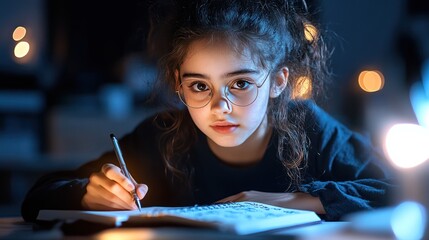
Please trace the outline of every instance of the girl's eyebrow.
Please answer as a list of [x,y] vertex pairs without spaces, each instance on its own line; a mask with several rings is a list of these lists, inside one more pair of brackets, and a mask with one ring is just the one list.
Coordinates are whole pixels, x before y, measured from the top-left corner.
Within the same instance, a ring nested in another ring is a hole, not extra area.
[[182,76],[182,78],[196,78],[209,79],[209,77],[203,74],[197,73],[184,73]]
[[253,69],[242,69],[229,73],[225,74],[225,77],[230,77],[238,75],[247,74],[259,74],[260,72],[260,71]]
[[[223,77],[228,78],[228,77],[232,77],[237,75],[248,74],[259,74],[260,72],[260,71],[253,69],[241,69],[228,73],[224,74]],[[191,72],[187,73],[182,74],[182,78],[195,78],[208,79],[210,78],[206,75],[200,73],[196,73]]]

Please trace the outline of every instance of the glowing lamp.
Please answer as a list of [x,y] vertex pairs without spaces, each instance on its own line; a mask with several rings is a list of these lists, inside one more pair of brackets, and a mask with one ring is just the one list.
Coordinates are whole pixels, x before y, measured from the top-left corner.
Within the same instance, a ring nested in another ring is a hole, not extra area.
[[385,148],[388,156],[395,165],[401,168],[412,168],[417,166],[429,159],[429,129],[423,127],[418,125],[412,124],[397,124],[390,128],[386,136]]

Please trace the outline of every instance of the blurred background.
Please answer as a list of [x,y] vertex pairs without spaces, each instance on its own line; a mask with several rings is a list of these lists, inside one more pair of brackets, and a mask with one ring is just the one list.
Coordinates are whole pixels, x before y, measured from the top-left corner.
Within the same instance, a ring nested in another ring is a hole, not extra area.
[[[7,0],[0,3],[0,216],[18,215],[21,202],[29,188],[41,174],[61,169],[72,169],[112,148],[108,135],[113,132],[120,137],[131,130],[143,119],[159,109],[159,104],[147,103],[156,75],[154,60],[148,57],[145,43],[148,32],[148,2],[141,0],[106,1],[61,0]],[[382,146],[387,128],[396,123],[422,123],[429,120],[428,103],[424,80],[429,81],[429,11],[427,3],[417,0],[328,0],[320,1],[312,0],[307,2],[321,26],[330,36],[327,40],[334,49],[331,61],[333,77],[327,89],[327,97],[320,103],[323,108],[350,128],[370,137],[377,146]]]

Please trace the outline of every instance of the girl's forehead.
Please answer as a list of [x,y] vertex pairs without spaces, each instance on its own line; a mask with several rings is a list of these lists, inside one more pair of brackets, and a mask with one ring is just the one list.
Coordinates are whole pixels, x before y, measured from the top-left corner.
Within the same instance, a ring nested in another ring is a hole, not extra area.
[[184,57],[183,62],[184,63],[191,59],[201,57],[218,57],[220,60],[225,59],[233,59],[243,64],[252,65],[259,68],[261,67],[255,53],[254,55],[250,49],[250,48],[243,46],[236,46],[236,44],[233,45],[227,41],[223,41],[217,40],[218,41],[200,40],[193,41],[188,47],[186,54]]

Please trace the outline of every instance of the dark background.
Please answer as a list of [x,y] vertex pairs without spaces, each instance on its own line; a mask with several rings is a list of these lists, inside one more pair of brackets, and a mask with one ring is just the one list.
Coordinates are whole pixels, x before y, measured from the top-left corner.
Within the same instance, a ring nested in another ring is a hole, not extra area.
[[[0,210],[0,217],[19,214],[19,206],[27,190],[41,174],[59,169],[73,168],[111,148],[108,136],[111,132],[121,136],[134,128],[138,122],[157,110],[157,105],[146,103],[154,83],[155,69],[152,60],[148,58],[145,45],[148,28],[148,1],[135,0],[109,1],[56,0],[16,0],[0,2]],[[370,137],[376,145],[381,147],[386,129],[394,123],[417,121],[409,100],[410,87],[421,80],[422,63],[429,58],[429,8],[423,1],[413,0],[329,0],[321,1],[311,0],[308,4],[328,36],[327,40],[334,49],[331,65],[334,75],[326,93],[326,98],[320,103],[323,108],[349,127]],[[357,80],[359,73],[364,70],[378,70],[384,74],[385,84],[382,90],[368,94],[358,87]],[[30,43],[30,53],[22,59],[13,57],[13,50],[17,42],[12,39],[12,32],[18,26],[26,26],[27,34],[23,40]]]

